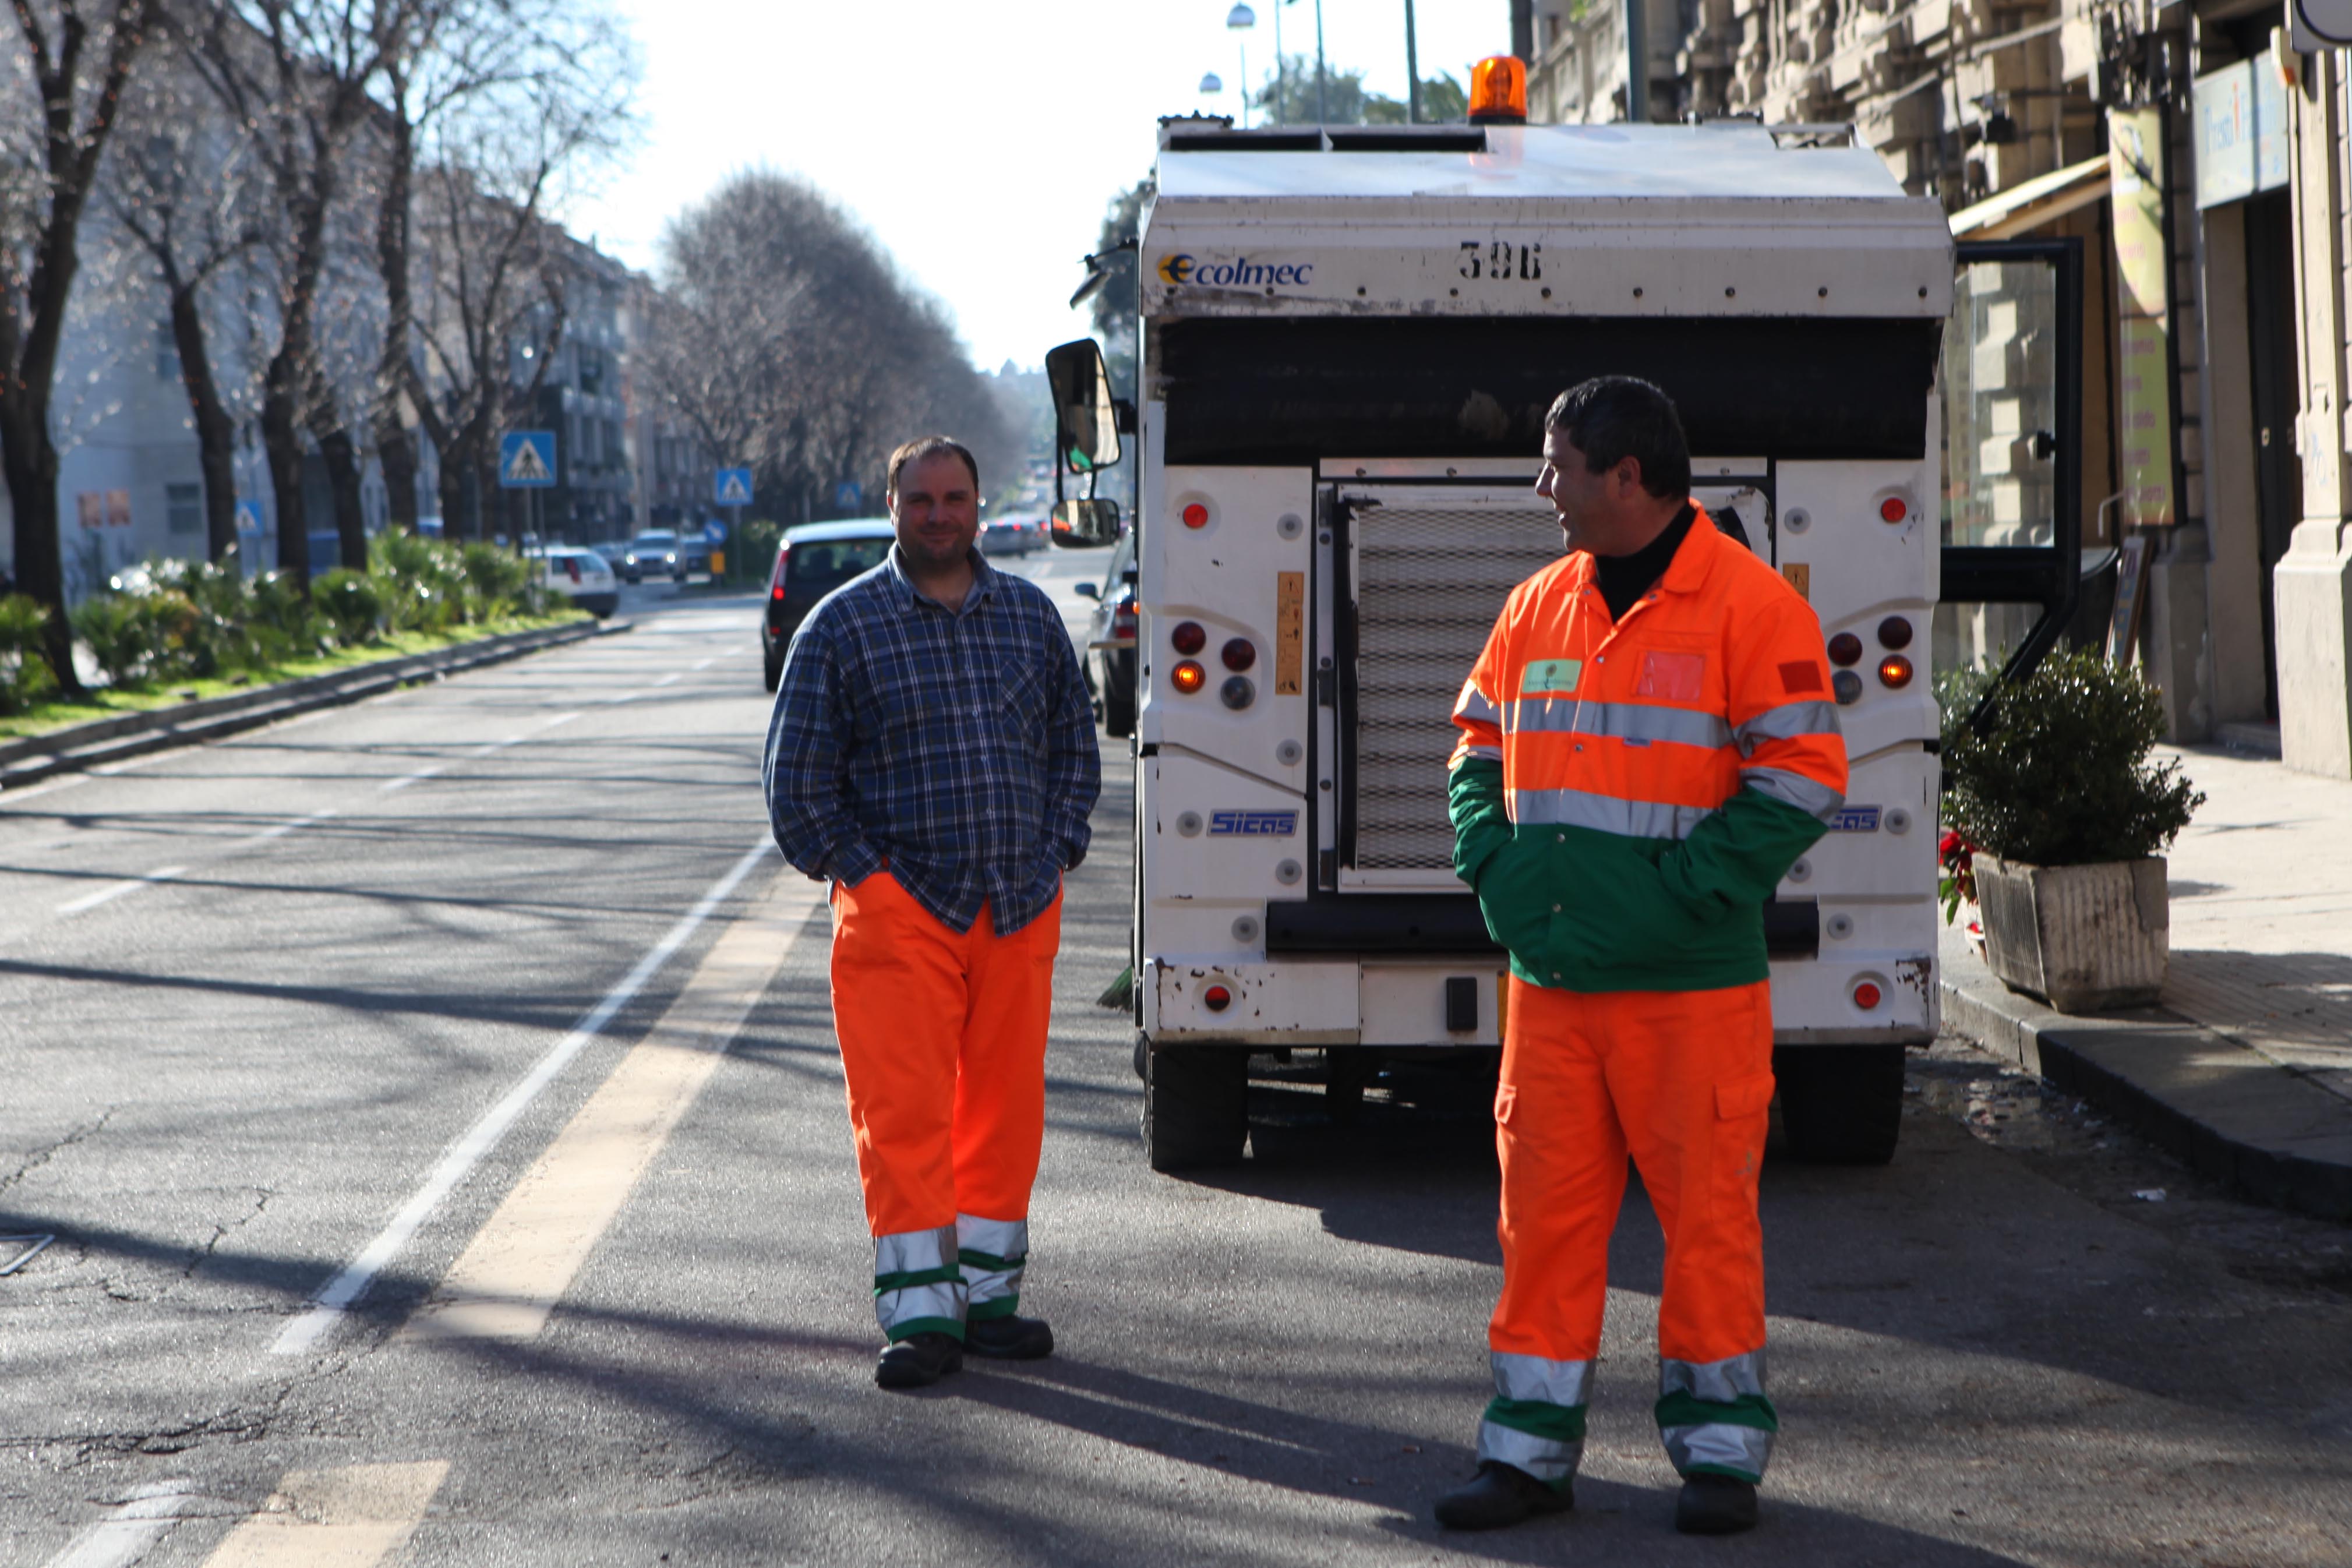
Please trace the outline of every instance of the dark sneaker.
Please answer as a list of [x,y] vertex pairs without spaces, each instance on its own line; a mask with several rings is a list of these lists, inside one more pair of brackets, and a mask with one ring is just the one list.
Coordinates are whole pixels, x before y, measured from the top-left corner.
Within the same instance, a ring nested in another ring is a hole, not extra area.
[[971,1354],[995,1359],[1018,1360],[1041,1359],[1053,1353],[1055,1342],[1049,1325],[1042,1319],[1009,1316],[967,1323],[964,1349]]
[[1573,1508],[1572,1479],[1556,1489],[1517,1468],[1497,1460],[1482,1461],[1475,1479],[1439,1499],[1433,1508],[1437,1521],[1445,1528],[1459,1530],[1487,1530],[1517,1524],[1535,1515],[1567,1511]]
[[962,1346],[950,1335],[941,1332],[921,1332],[887,1345],[882,1352],[874,1373],[877,1385],[887,1389],[909,1389],[926,1386],[961,1368]]
[[1758,1490],[1753,1484],[1732,1477],[1702,1472],[1686,1478],[1681,1489],[1675,1514],[1675,1528],[1684,1534],[1723,1535],[1746,1531],[1759,1524]]

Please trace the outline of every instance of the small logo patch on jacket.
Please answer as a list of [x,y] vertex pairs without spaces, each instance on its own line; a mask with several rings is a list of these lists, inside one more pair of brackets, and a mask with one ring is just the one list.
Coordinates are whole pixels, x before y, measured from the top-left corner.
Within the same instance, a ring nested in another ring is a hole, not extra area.
[[1825,689],[1819,666],[1808,659],[1780,663],[1779,669],[1785,693],[1790,695],[1820,694]]
[[1581,661],[1578,659],[1550,659],[1531,661],[1524,668],[1520,689],[1522,696],[1574,694],[1580,678]]
[[1208,832],[1212,836],[1287,837],[1296,836],[1298,814],[1295,811],[1228,809],[1213,812]]

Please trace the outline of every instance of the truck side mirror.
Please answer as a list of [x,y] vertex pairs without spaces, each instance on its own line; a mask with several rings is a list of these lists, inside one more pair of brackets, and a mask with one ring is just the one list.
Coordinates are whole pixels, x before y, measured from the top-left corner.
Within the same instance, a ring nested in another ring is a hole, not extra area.
[[1050,536],[1055,545],[1069,548],[1089,548],[1111,544],[1118,540],[1119,530],[1119,511],[1116,502],[1108,499],[1072,499],[1061,502],[1053,510]]
[[1062,458],[1073,471],[1090,472],[1116,464],[1121,457],[1120,424],[1106,365],[1098,346],[1090,337],[1055,346],[1045,356],[1045,369],[1055,412],[1057,442]]

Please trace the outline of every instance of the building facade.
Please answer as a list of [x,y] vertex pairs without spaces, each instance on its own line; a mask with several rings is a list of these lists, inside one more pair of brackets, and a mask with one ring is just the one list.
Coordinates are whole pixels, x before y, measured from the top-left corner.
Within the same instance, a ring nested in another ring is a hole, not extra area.
[[[1643,0],[1651,118],[1751,113],[1774,125],[1849,125],[1913,193],[1940,199],[1959,241],[2074,238],[2083,252],[2078,511],[2091,561],[2132,542],[2146,557],[2136,652],[2164,697],[2172,738],[2275,750],[2298,769],[2352,777],[2352,537],[2347,537],[2347,189],[2352,187],[2345,54],[2296,34],[2282,5],[2212,0],[1990,4],[1981,0]],[[2050,362],[2057,319],[2016,268],[1971,268],[1946,344],[1948,536],[1955,542],[2032,542],[2058,503],[2036,452],[2055,412],[2033,406],[2033,366]],[[1622,6],[1535,1],[1530,116],[1566,123],[1622,119],[1628,73]],[[1953,606],[1939,625],[1939,662],[1998,653],[2021,633],[2021,611]],[[2071,634],[2078,647],[2105,644],[2119,574],[2093,577]]]

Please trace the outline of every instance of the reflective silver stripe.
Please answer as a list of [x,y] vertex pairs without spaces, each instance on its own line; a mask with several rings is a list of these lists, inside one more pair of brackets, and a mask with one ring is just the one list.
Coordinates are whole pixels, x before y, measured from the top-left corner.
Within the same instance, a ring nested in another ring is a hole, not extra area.
[[901,1324],[922,1319],[937,1319],[961,1322],[965,1316],[964,1288],[961,1279],[903,1288],[878,1293],[876,1299],[877,1320],[887,1336]]
[[1795,773],[1769,767],[1742,767],[1742,784],[1765,795],[1791,805],[1821,820],[1827,821],[1843,805],[1843,794]]
[[1580,701],[1573,697],[1519,698],[1511,707],[1510,729],[1515,732],[1569,732],[1643,742],[1667,742],[1710,749],[1727,747],[1734,739],[1731,728],[1719,715],[1691,710],[1647,704]]
[[1837,704],[1822,700],[1805,700],[1787,703],[1761,711],[1738,726],[1734,733],[1743,754],[1751,754],[1757,744],[1768,740],[1787,740],[1819,734],[1843,734]]
[[1713,808],[1627,800],[1571,789],[1522,790],[1511,792],[1511,817],[1517,824],[1573,826],[1621,836],[1653,838],[1684,839],[1715,812]]
[[999,1222],[959,1214],[956,1232],[961,1251],[984,1254],[1003,1261],[1007,1266],[998,1269],[967,1260],[961,1264],[970,1305],[1018,1294],[1029,1244],[1026,1220]]
[[1766,1352],[1761,1349],[1717,1362],[1701,1364],[1662,1358],[1660,1364],[1660,1395],[1682,1393],[1710,1404],[1729,1404],[1747,1394],[1763,1394],[1766,1391]]
[[956,1263],[958,1251],[957,1228],[951,1226],[930,1230],[892,1234],[875,1237],[876,1274],[877,1279],[889,1275],[938,1269]]
[[1768,1467],[1775,1434],[1759,1428],[1727,1424],[1710,1424],[1663,1429],[1661,1436],[1668,1456],[1678,1473],[1688,1474],[1695,1466],[1721,1467],[1760,1481]]
[[1482,1462],[1491,1459],[1507,1463],[1547,1483],[1556,1484],[1576,1472],[1583,1446],[1582,1440],[1562,1442],[1540,1437],[1482,1419],[1478,1432],[1477,1458]]
[[1500,747],[1479,744],[1463,743],[1456,748],[1455,760],[1486,760],[1499,763],[1503,759]]
[[[1759,1427],[1718,1422],[1661,1428],[1661,1438],[1677,1472],[1687,1473],[1694,1465],[1718,1466],[1761,1479],[1769,1459],[1775,1434]],[[1765,1350],[1759,1350],[1706,1364],[1664,1359],[1660,1363],[1660,1395],[1682,1394],[1710,1404],[1730,1405],[1744,1396],[1764,1394],[1767,1371]]]
[[1501,710],[1475,687],[1474,678],[1465,681],[1454,710],[1455,716],[1490,724],[1500,724],[1502,717]]
[[1589,1361],[1554,1361],[1520,1353],[1495,1352],[1490,1353],[1496,1393],[1506,1399],[1539,1401],[1566,1407],[1588,1405],[1594,1364]]

